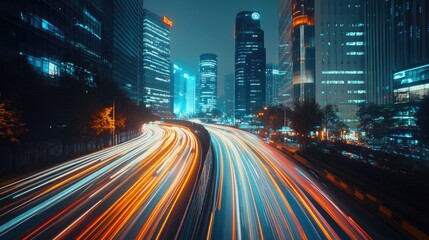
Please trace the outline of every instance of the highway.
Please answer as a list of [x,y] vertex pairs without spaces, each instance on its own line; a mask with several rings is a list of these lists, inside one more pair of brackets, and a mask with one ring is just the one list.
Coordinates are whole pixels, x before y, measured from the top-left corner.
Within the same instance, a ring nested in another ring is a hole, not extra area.
[[0,184],[0,239],[138,239],[173,238],[178,236],[186,219],[186,214],[190,208],[191,196],[195,190],[197,175],[201,160],[200,146],[196,138],[188,128],[164,124],[149,124],[142,128],[143,134],[136,139],[56,166],[27,176]]
[[[206,239],[368,239],[380,237],[377,229],[370,232],[377,232],[372,237],[359,225],[353,217],[343,211],[343,204],[338,204],[336,200],[332,198],[320,180],[284,156],[279,152],[252,134],[232,128],[210,125],[205,125],[211,136],[216,168],[214,199],[210,214],[209,230],[206,235]],[[372,227],[378,227],[378,223]],[[394,237],[399,236],[394,233]]]

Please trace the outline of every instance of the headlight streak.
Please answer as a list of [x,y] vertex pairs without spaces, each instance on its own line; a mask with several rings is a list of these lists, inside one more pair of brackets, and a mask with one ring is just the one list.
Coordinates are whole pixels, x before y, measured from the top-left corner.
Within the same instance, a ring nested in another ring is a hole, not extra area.
[[[173,233],[165,233],[165,229],[173,221],[172,214],[177,213],[184,218],[189,207],[190,195],[196,185],[196,179],[201,157],[199,142],[189,129],[180,126],[151,124],[144,126],[142,135],[134,140],[76,159],[4,185],[0,187],[0,203],[5,202],[0,213],[0,238],[7,236],[26,239],[35,238],[80,238],[91,239],[122,237],[129,238],[154,237]],[[20,225],[30,226],[29,219],[33,228],[22,231]]]
[[[352,239],[371,239],[364,230],[338,208],[335,204],[312,179],[312,176],[308,176],[301,171],[299,167],[287,160],[273,148],[259,139],[246,132],[226,127],[206,125],[211,135],[217,161],[216,183],[218,187],[215,196],[216,203],[210,215],[209,231],[206,239],[223,237],[217,233],[223,229],[222,224],[228,216],[233,219],[232,223],[238,231],[242,231],[245,238],[265,238],[311,239],[316,238],[341,239],[335,229],[318,208],[314,206],[310,198],[317,202],[333,221]],[[246,224],[236,222],[233,212],[227,210],[230,205],[240,207]],[[225,179],[235,179],[241,189],[234,188],[229,192],[223,189],[222,185]],[[230,168],[238,169],[229,171],[230,176],[222,176],[225,167],[221,167],[224,162],[229,162]],[[234,238],[239,234],[232,230],[230,238]],[[235,191],[242,194],[238,203]]]

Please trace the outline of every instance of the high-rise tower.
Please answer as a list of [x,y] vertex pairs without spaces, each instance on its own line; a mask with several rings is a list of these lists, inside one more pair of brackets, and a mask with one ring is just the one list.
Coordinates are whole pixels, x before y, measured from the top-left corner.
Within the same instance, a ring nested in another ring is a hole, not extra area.
[[237,14],[235,28],[235,116],[237,120],[241,119],[247,115],[252,114],[252,111],[258,107],[263,107],[265,104],[265,82],[266,52],[264,45],[264,32],[260,27],[260,15],[258,12],[248,11],[244,11]]
[[293,83],[294,101],[315,100],[315,42],[314,19],[314,0],[293,0],[292,12],[292,50],[293,72]]
[[171,94],[170,59],[170,29],[172,26],[172,21],[166,17],[159,16],[148,10],[144,10],[143,15],[143,67],[144,102],[145,106],[154,110],[154,113],[162,117],[170,117],[172,112],[171,105],[172,98]]
[[200,55],[199,69],[200,87],[201,88],[200,93],[200,108],[201,112],[207,115],[211,115],[212,111],[217,108],[217,55],[209,53]]

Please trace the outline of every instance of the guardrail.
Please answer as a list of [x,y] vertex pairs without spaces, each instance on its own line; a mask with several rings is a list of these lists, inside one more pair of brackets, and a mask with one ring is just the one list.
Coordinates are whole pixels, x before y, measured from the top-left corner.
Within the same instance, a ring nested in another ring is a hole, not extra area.
[[429,239],[429,236],[424,232],[419,229],[412,224],[400,214],[391,209],[383,204],[383,201],[378,197],[366,192],[351,184],[346,182],[342,179],[330,171],[323,169],[315,169],[311,167],[308,160],[297,154],[288,151],[284,146],[278,145],[277,148],[290,157],[296,161],[316,172],[322,177],[341,189],[354,198],[366,206],[374,210],[391,225],[409,237],[417,239]]

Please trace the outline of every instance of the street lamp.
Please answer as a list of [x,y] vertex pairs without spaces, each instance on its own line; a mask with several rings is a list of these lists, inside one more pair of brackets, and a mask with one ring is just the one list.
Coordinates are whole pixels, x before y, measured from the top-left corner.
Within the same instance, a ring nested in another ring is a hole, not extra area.
[[286,109],[287,108],[283,107],[284,117],[284,126],[283,131],[284,129],[283,140],[283,146],[286,146],[286,130],[287,124],[286,113]]
[[113,125],[112,136],[112,146],[116,145],[115,144],[115,126],[116,128],[115,123],[115,98],[113,99],[112,112]]

